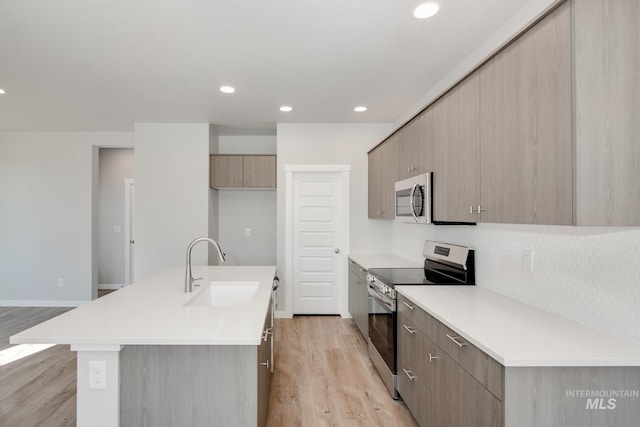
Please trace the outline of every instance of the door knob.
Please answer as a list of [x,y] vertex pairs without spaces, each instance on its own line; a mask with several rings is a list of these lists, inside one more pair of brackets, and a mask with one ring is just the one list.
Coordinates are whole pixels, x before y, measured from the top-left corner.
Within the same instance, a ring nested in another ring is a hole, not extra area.
[[338,248],[337,248],[333,251],[337,254],[340,253],[340,249]]

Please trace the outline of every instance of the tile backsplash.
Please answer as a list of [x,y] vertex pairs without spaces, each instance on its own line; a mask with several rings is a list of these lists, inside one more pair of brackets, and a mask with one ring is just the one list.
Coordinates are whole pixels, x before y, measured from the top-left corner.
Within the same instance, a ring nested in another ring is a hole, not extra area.
[[631,341],[640,343],[640,228],[535,226],[502,224],[480,224],[476,226],[429,226],[393,223],[392,228],[392,248],[395,255],[422,262],[422,247],[425,239],[469,246],[476,250],[476,280],[478,285],[548,311]]

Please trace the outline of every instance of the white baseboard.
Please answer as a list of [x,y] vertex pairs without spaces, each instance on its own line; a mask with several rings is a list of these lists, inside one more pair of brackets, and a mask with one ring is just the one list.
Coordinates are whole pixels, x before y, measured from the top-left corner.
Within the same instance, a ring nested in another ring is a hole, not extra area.
[[98,284],[97,287],[99,289],[112,290],[116,290],[121,288],[125,286],[124,284]]
[[85,304],[91,301],[85,301],[53,300],[0,300],[0,306],[11,307],[77,307]]
[[285,311],[275,311],[274,316],[276,318],[292,318],[293,316],[293,314]]

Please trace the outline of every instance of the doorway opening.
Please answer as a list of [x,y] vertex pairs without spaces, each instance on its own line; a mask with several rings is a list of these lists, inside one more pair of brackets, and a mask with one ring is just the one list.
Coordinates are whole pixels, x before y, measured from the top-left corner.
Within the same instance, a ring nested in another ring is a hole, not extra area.
[[131,274],[133,251],[133,222],[134,192],[135,184],[134,179],[134,150],[130,148],[98,148],[98,174],[97,193],[95,209],[96,221],[96,255],[94,259],[97,269],[97,296],[101,296],[110,291],[118,289],[130,283],[133,279]]

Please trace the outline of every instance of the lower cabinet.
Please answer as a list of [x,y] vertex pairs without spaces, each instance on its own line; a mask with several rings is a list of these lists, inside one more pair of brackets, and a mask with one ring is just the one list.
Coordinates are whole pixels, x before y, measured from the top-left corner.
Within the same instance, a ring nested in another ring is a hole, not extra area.
[[273,372],[274,355],[273,353],[274,349],[273,345],[274,333],[273,310],[272,304],[271,304],[265,320],[261,343],[258,348],[257,383],[257,411],[258,421],[257,425],[260,427],[266,426],[267,422],[271,383]]
[[[505,367],[403,296],[398,294],[398,317],[397,321],[398,347],[398,391],[418,423],[423,427],[520,427],[565,426],[598,427],[604,426],[637,427],[640,415],[637,395],[623,392],[631,390],[636,394],[640,381],[640,366],[561,366]],[[608,397],[598,397],[604,392]]]
[[266,315],[261,342],[256,345],[126,345],[120,353],[120,427],[164,426],[261,427],[266,426],[272,374],[271,369],[273,358],[271,347],[273,336],[271,311]]
[[[449,355],[437,343],[443,330],[440,323],[401,295],[398,295],[398,390],[417,422],[424,427],[447,427],[451,426],[498,427],[502,426],[502,398],[491,393],[486,386],[487,371],[491,372],[495,367],[490,365],[496,361],[475,363],[471,373],[464,369],[454,358],[459,359],[460,355]],[[480,379],[473,375],[473,371],[481,372]],[[499,368],[498,375],[502,375],[503,370]],[[474,346],[471,351],[477,350]]]
[[356,325],[366,339],[368,336],[368,295],[366,278],[367,270],[362,267],[351,259],[349,261],[349,276],[348,299],[348,309]]

